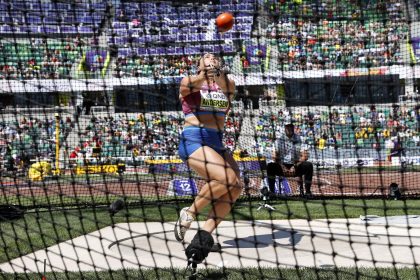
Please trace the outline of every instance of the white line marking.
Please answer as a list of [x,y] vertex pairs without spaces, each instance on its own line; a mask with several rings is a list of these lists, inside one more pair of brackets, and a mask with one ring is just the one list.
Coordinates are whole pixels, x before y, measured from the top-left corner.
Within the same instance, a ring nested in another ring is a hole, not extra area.
[[222,268],[226,266],[228,266],[226,265],[230,262],[226,260],[220,262],[215,266]]

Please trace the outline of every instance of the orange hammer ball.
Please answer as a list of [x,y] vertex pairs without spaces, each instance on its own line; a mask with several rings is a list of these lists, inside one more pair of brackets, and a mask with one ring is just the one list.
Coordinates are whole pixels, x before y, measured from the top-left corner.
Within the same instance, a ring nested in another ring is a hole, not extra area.
[[223,12],[225,13],[222,13],[216,18],[215,23],[219,32],[226,32],[230,30],[233,26],[234,22],[234,18],[232,14],[228,12]]

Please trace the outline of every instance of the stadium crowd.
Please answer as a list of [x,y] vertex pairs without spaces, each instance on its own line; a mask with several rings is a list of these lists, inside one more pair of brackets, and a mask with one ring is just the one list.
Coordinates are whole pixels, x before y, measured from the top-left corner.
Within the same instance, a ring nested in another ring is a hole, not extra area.
[[[378,107],[357,106],[349,108],[336,108],[329,111],[325,108],[316,107],[306,110],[301,108],[293,111],[283,110],[272,112],[261,110],[254,117],[254,131],[241,132],[243,117],[239,112],[229,114],[226,121],[224,142],[227,148],[233,151],[237,150],[239,135],[252,135],[255,140],[256,146],[244,147],[252,154],[266,154],[282,131],[285,123],[293,122],[295,126],[295,133],[300,135],[305,144],[313,146],[318,150],[356,147],[374,149],[392,149],[397,142],[402,143],[404,147],[420,147],[420,108],[412,106]],[[154,113],[152,114],[139,114],[133,118],[121,115],[105,117],[92,117],[79,132],[75,122],[70,116],[60,120],[60,142],[63,143],[64,152],[72,163],[81,163],[87,158],[96,158],[102,161],[147,156],[176,156],[183,117],[177,114],[164,115]],[[13,122],[1,122],[0,127],[0,159],[3,163],[13,161],[15,165],[19,165],[23,158],[36,159],[48,158],[53,161],[55,150],[55,120],[51,118],[23,118]]]
[[386,18],[399,19],[403,14],[402,6],[400,0],[388,0],[356,1],[353,0],[349,1],[321,1],[317,2],[306,0],[297,0],[291,1],[279,0],[263,0],[265,9],[273,15],[283,15],[287,16],[292,15],[299,17],[314,17],[316,16],[328,19],[350,18],[351,19],[381,19]]
[[[278,14],[267,27],[266,36],[271,39],[271,44],[277,46],[279,51],[278,66],[284,70],[340,69],[346,68],[373,67],[395,65],[401,64],[403,60],[400,48],[401,41],[407,40],[409,28],[407,23],[403,20],[404,16],[400,1],[377,1],[373,4],[369,2],[363,11],[354,1],[344,2],[334,2],[332,6],[325,3],[321,5],[310,4],[306,1],[301,5],[291,4],[281,0],[274,8],[270,6]],[[322,15],[320,19],[307,20],[303,17]],[[286,15],[293,15],[292,11],[297,10],[298,15],[304,18],[289,17]]]
[[37,79],[49,79],[68,78],[74,63],[81,58],[81,54],[85,49],[86,42],[79,37],[73,38],[67,37],[64,41],[54,40],[50,40],[38,38],[31,38],[30,43],[13,43],[0,41],[0,79],[24,80]]
[[340,108],[329,110],[318,107],[311,107],[310,111],[300,108],[290,112],[286,110],[281,110],[277,112],[260,111],[255,121],[255,128],[257,143],[256,149],[262,154],[266,154],[266,150],[271,148],[274,141],[283,131],[283,127],[285,123],[291,122],[295,124],[295,133],[301,136],[303,143],[315,146],[318,150],[341,148],[354,148],[354,147],[379,149],[392,148],[396,141],[403,143],[407,147],[420,147],[420,141],[419,125],[420,117],[420,108],[412,106],[410,107],[404,106],[378,108],[375,106],[356,106],[351,108]]
[[[400,0],[348,1],[324,1],[318,2],[303,0],[289,1],[263,0],[272,18],[272,22],[266,26],[265,35],[273,46],[278,46],[278,60],[274,63],[285,70],[340,69],[358,67],[372,67],[399,64],[403,62],[400,46],[408,37],[408,26],[404,18],[404,10]],[[352,147],[356,145],[375,149],[396,138],[415,146],[419,146],[419,108],[400,107],[395,110],[363,107],[329,111],[314,107],[311,112],[297,111],[261,112],[255,120],[256,149],[269,147],[285,121],[294,120],[297,134],[301,135],[305,143],[324,149],[331,147]],[[110,117],[95,117],[79,132],[82,141],[80,145],[69,142],[68,156],[74,159],[93,156],[99,148],[102,157],[124,157],[158,155],[176,155],[178,138],[181,122],[181,117],[155,114],[130,118],[118,116]],[[1,38],[0,43],[0,79],[68,78],[75,63],[79,63],[90,49],[98,46],[97,38],[87,41],[76,35],[61,39],[29,38],[27,43]],[[8,123],[4,121],[0,126],[1,146],[6,147],[1,153],[2,160],[8,154],[18,158],[20,151],[37,151],[41,153],[35,156],[51,156],[54,149],[54,118],[39,119],[33,118]],[[160,78],[185,75],[189,71],[195,72],[199,55],[123,55],[118,53],[112,68],[112,76],[117,78],[132,77],[149,77]],[[225,143],[231,150],[235,149],[241,127],[241,115],[233,114],[227,120]],[[65,141],[74,128],[74,120],[61,120],[62,141]],[[238,52],[237,61],[250,65],[245,55]],[[103,66],[104,56],[94,55],[93,62]],[[234,55],[225,56],[226,64],[233,67]],[[242,47],[246,49],[248,41],[244,40]]]
[[[408,38],[408,25],[405,21],[401,3],[397,0],[391,1],[369,1],[360,6],[356,1],[342,2],[331,1],[322,3],[318,5],[312,1],[264,1],[267,9],[271,12],[272,18],[266,29],[265,36],[271,44],[278,47],[278,54],[273,53],[274,63],[283,70],[343,69],[348,68],[389,66],[403,64],[403,59],[400,47],[400,42]],[[128,58],[124,56],[119,56],[113,70],[113,77],[146,77],[183,76],[188,68],[188,61],[193,60],[188,56],[172,56],[164,57],[158,56],[148,59],[144,57]],[[258,67],[251,68],[249,60],[245,55],[238,54],[244,70],[261,71]],[[314,21],[306,19],[314,16]]]
[[[400,43],[408,38],[409,27],[405,19],[402,3],[398,0],[386,1],[377,0],[359,3],[355,1],[325,1],[319,4],[312,1],[278,1],[268,0],[263,2],[271,17],[271,23],[268,24],[264,35],[271,44],[278,47],[278,54],[273,52],[274,63],[283,70],[342,69],[347,68],[388,66],[404,63],[400,48]],[[79,63],[89,49],[96,49],[97,39],[91,42],[82,39],[79,35],[63,38],[62,43],[40,38],[32,38],[30,43],[4,43],[0,41],[0,79],[68,78],[72,74],[71,69],[75,63]],[[166,54],[132,56],[119,54],[112,64],[110,74],[114,77],[150,77],[161,78],[167,76],[184,76],[187,70],[194,70],[197,55],[164,55]],[[249,61],[238,53],[238,58],[249,72]],[[102,70],[103,62],[99,67],[92,67],[88,70],[97,74]],[[229,63],[234,62],[233,56],[228,58]],[[130,36],[123,32],[119,36]],[[258,67],[252,70],[262,71]]]
[[[94,117],[81,133],[81,145],[76,146],[70,153],[70,159],[81,160],[85,157],[90,158],[97,157],[103,160],[119,157],[158,156],[175,156],[178,152],[179,134],[182,127],[183,118],[177,115],[145,114],[140,114],[136,117],[128,118],[126,116],[106,117]],[[238,113],[231,114],[227,117],[225,133],[225,144],[229,149],[234,150],[240,127],[241,117]]]
[[[11,170],[18,167],[28,167],[30,160],[41,160],[45,159],[50,160],[54,159],[55,155],[56,141],[56,119],[47,116],[43,118],[32,117],[28,118],[24,117],[9,122],[5,121],[0,122],[0,162],[4,168]],[[60,120],[60,142],[65,143],[68,137],[75,127],[75,122],[69,117]]]
[[[197,65],[201,55],[185,55],[181,56],[177,56],[120,56],[117,58],[112,70],[112,76],[117,78],[132,77],[148,77],[161,78],[173,76],[184,76],[189,72],[194,74],[197,70]],[[232,56],[223,56],[226,65],[230,68],[232,68],[234,57]]]
[[198,56],[174,56],[170,57],[160,56],[148,56],[150,57],[143,56],[131,57],[119,56],[117,59],[112,73],[113,77],[121,78],[126,77],[151,77],[160,78],[170,76],[183,76],[188,71],[196,72],[197,68],[197,64],[200,57]]

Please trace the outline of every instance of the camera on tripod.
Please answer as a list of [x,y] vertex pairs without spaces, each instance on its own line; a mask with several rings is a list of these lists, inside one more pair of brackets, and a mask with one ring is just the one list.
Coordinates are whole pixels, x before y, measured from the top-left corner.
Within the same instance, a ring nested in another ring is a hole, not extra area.
[[393,182],[392,182],[389,187],[389,198],[392,199],[397,200],[401,199],[402,193],[401,195],[401,191],[397,183]]
[[264,186],[264,187],[260,189],[260,193],[262,194],[264,200],[264,197],[268,199],[270,199],[274,197],[276,195],[272,192],[271,192],[267,186]]
[[257,210],[261,210],[263,208],[267,209],[269,211],[274,211],[275,209],[275,208],[266,202],[275,196],[275,194],[271,192],[267,185],[263,185],[263,186],[260,190],[260,194],[261,192],[263,202],[259,203],[259,208],[258,206]]

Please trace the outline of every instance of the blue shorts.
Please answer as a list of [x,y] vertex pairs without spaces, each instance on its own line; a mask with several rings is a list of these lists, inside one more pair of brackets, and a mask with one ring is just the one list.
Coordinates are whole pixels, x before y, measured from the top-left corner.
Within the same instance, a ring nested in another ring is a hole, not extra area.
[[193,153],[198,149],[204,146],[210,147],[223,156],[226,149],[223,145],[223,132],[216,129],[199,127],[197,126],[186,126],[180,136],[179,153],[180,158],[185,161],[188,160],[189,156]]

